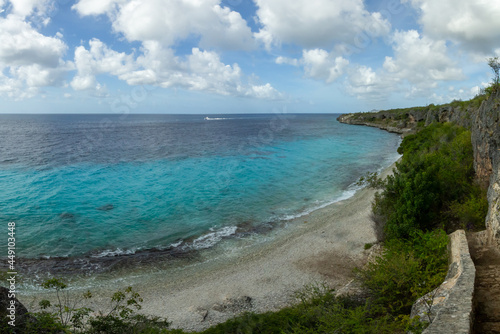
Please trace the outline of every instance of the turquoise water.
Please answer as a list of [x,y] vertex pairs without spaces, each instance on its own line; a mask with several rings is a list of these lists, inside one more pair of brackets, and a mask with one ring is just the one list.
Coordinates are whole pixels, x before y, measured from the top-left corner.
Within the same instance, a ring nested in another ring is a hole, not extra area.
[[335,119],[337,115],[256,115],[211,116],[208,120],[202,115],[181,116],[165,115],[133,115],[124,120],[110,115],[112,127],[102,127],[102,116],[12,116],[1,116],[0,138],[4,144],[0,152],[0,201],[2,208],[1,221],[16,221],[18,256],[29,257],[78,256],[107,256],[131,253],[141,249],[179,247],[195,249],[208,248],[225,238],[237,235],[250,227],[291,219],[353,194],[355,189],[352,185],[363,173],[386,167],[396,159],[400,137],[377,129],[340,124]]

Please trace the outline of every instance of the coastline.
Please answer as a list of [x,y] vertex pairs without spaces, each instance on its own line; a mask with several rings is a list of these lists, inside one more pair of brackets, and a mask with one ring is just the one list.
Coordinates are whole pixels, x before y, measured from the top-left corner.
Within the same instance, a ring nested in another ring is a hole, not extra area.
[[[91,280],[84,284],[77,284],[72,289],[79,293],[91,289],[94,296],[91,307],[98,310],[117,289],[132,286],[144,300],[141,312],[166,318],[172,322],[172,327],[188,330],[201,330],[231,318],[244,311],[263,312],[280,309],[294,301],[294,292],[308,285],[325,283],[336,289],[340,289],[352,279],[352,269],[364,264],[370,251],[364,251],[364,244],[376,242],[370,219],[371,205],[375,190],[363,188],[346,200],[334,203],[291,221],[292,228],[281,229],[275,236],[258,244],[235,249],[219,247],[207,251],[205,260],[188,262],[185,266],[156,269],[152,267],[139,268],[133,272],[121,272],[94,285]],[[36,305],[38,299],[50,297],[50,293],[33,291],[20,300]],[[389,175],[394,167],[394,162],[380,174]]]

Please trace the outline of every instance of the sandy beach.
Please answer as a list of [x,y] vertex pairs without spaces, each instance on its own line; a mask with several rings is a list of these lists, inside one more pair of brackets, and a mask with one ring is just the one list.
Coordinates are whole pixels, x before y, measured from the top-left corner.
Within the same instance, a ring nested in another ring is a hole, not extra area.
[[[96,309],[102,307],[104,300],[119,288],[131,286],[140,293],[144,300],[142,313],[165,317],[172,322],[172,327],[190,330],[201,330],[223,321],[245,311],[263,312],[278,309],[294,301],[294,292],[307,285],[325,283],[334,288],[339,289],[351,280],[353,268],[363,265],[369,252],[364,250],[364,244],[376,242],[370,217],[371,205],[375,191],[367,188],[358,191],[351,198],[335,203],[296,219],[289,224],[289,228],[279,231],[267,241],[234,249],[217,248],[206,253],[206,260],[202,261],[198,260],[181,267],[157,270],[151,268],[146,272],[142,270],[124,276],[118,275],[107,282],[93,285],[91,281],[75,289],[76,291],[85,290],[90,287],[96,297],[92,306]],[[20,300],[30,305],[46,294],[34,292]],[[386,175],[392,171],[394,164],[383,171],[382,175]]]

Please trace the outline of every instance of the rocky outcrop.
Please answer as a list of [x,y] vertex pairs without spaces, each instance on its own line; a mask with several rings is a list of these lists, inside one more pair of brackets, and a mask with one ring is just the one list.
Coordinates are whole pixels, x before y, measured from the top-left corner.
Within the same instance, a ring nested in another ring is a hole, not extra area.
[[376,112],[344,114],[338,117],[338,121],[342,123],[375,127],[391,132],[403,134],[414,132],[418,126],[426,126],[434,122],[451,122],[470,129],[473,121],[473,116],[477,113],[477,109],[472,106],[457,106],[451,105],[436,106],[432,105],[425,107],[421,107],[402,109],[385,110]]
[[11,291],[7,288],[0,286],[0,319],[7,323],[12,322],[15,326],[10,327],[13,333],[22,333],[25,326],[28,321],[36,321],[28,312],[27,308],[16,298],[12,296]]
[[413,127],[410,125],[407,126],[406,122],[401,122],[393,121],[392,122],[390,118],[386,118],[385,115],[377,113],[373,115],[371,113],[367,114],[345,114],[338,117],[338,122],[354,125],[361,125],[375,127],[385,130],[389,132],[401,134],[408,133],[413,131]]

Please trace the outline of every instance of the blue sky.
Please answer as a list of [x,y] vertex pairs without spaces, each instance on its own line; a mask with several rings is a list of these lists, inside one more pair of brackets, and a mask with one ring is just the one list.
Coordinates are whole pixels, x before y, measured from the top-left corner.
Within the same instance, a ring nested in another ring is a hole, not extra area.
[[500,55],[500,2],[475,0],[200,0],[0,0],[0,113],[199,113],[302,112],[352,112],[449,102],[454,99],[469,99],[492,80],[485,58]]

